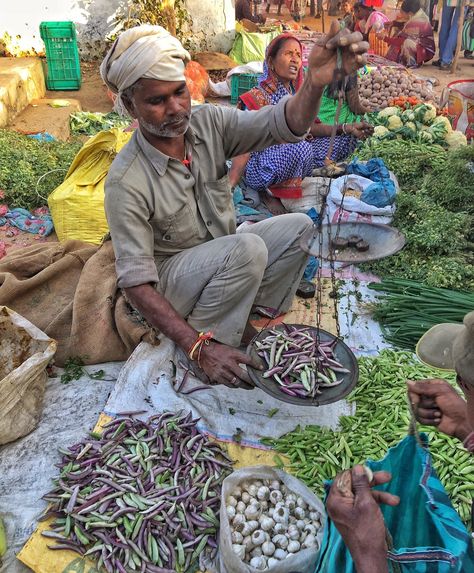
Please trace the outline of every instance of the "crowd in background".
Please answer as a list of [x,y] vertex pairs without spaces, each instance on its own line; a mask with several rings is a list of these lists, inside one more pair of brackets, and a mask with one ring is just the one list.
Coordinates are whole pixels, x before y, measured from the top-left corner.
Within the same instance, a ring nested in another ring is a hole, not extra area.
[[[389,18],[383,4],[378,7],[374,4],[381,4],[381,0],[341,0],[337,5],[340,21],[349,29],[361,32],[371,45],[372,51],[389,59],[410,68],[417,67],[429,62],[443,70],[450,70],[456,49],[457,43],[461,0],[404,0],[398,2],[396,16]],[[276,5],[276,16],[280,15],[283,5],[288,9],[295,22],[302,22],[307,12],[307,0],[235,0],[236,20],[246,20],[259,24],[265,24],[272,5]],[[462,44],[463,58],[474,59],[474,0],[469,0],[466,7],[462,35]],[[317,10],[315,17],[321,17],[323,6],[323,0],[315,0],[314,6]],[[330,15],[333,11],[334,0],[327,0],[327,8]],[[435,42],[435,31],[438,31],[438,47]],[[434,58],[438,48],[438,58]]]

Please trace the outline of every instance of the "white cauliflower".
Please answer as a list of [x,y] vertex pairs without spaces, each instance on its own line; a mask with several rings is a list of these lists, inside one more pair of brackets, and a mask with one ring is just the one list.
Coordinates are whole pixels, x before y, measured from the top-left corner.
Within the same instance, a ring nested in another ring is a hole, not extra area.
[[422,143],[433,143],[433,138],[432,134],[428,131],[420,131],[418,135],[418,140]]
[[452,131],[452,127],[450,122],[448,118],[444,116],[439,116],[434,119],[432,126],[442,125],[445,129],[446,133],[450,133]]
[[431,104],[418,104],[413,110],[417,121],[421,122],[426,125],[430,125],[436,117],[436,108]]
[[461,132],[456,130],[450,132],[446,134],[445,139],[446,142],[450,148],[456,148],[467,145],[467,137]]
[[400,111],[398,107],[391,106],[393,107],[388,107],[380,111],[377,115],[377,119],[382,120],[380,119],[388,118],[391,116],[399,116]]
[[388,117],[388,129],[392,131],[400,128],[403,127],[403,123],[398,115],[392,115]]
[[390,133],[388,129],[386,127],[382,126],[376,126],[374,129],[374,131],[373,136],[377,138],[381,139],[385,137]]

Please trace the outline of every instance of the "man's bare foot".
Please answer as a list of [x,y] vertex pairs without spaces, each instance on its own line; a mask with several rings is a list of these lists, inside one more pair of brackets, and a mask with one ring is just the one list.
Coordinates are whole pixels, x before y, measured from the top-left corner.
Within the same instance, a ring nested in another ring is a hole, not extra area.
[[266,194],[261,196],[262,201],[269,211],[275,216],[288,213],[288,212],[281,202],[280,198],[274,197]]

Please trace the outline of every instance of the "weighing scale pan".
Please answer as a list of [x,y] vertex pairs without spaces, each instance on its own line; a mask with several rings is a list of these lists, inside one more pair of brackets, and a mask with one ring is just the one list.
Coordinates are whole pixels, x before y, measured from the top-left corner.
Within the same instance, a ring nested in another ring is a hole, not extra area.
[[[302,235],[300,241],[300,248],[305,252],[316,257],[320,256],[319,231],[322,235],[322,244],[321,255],[323,259],[356,264],[381,259],[394,254],[401,250],[405,244],[405,237],[400,231],[388,225],[359,222],[342,222],[338,223],[326,224],[321,225],[321,232],[315,225]],[[331,244],[331,240],[337,237],[341,239],[347,238],[356,235],[369,244],[369,249],[365,251],[358,251],[354,246],[335,251]]]
[[[247,368],[251,379],[256,386],[274,398],[287,403],[304,406],[317,406],[334,403],[342,399],[350,393],[357,383],[359,375],[359,370],[356,357],[350,349],[343,341],[339,339],[334,349],[334,358],[344,366],[350,372],[342,374],[343,382],[332,388],[321,388],[322,393],[314,398],[294,397],[286,394],[279,389],[279,384],[271,378],[266,378],[262,377],[263,371],[255,369],[248,365]],[[262,330],[253,341],[260,341],[270,334],[270,330],[278,330],[285,331],[285,326],[281,324],[268,329]],[[320,342],[329,342],[337,338],[334,335],[324,330],[319,329]],[[252,342],[248,347],[247,352],[251,357],[258,361],[262,360],[260,359],[255,346]],[[291,324],[287,326],[299,328],[304,328],[316,333],[318,328],[299,324]]]

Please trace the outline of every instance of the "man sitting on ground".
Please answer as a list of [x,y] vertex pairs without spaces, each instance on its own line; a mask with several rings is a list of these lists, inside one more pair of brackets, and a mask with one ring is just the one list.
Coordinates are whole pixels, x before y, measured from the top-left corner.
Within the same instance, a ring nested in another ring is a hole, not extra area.
[[280,143],[302,141],[314,122],[323,90],[333,79],[337,49],[341,51],[345,75],[364,65],[367,46],[359,33],[339,32],[337,22],[321,47],[316,45],[309,57],[309,69],[301,89],[293,96],[255,112],[243,111],[223,106],[203,105],[192,109],[183,71],[190,56],[176,38],[160,27],[145,25],[128,30],[117,38],[101,66],[101,74],[106,84],[117,96],[116,106],[137,119],[139,127],[112,163],[105,183],[105,208],[115,254],[118,283],[133,307],[154,327],[172,340],[198,364],[209,382],[248,387],[248,374],[239,364],[251,364],[251,359],[238,348],[241,342],[248,343],[254,333],[246,325],[253,305],[264,305],[287,312],[306,265],[307,255],[299,249],[299,238],[313,223],[305,214],[287,214],[254,224],[236,234],[235,215],[226,164],[229,158]]

